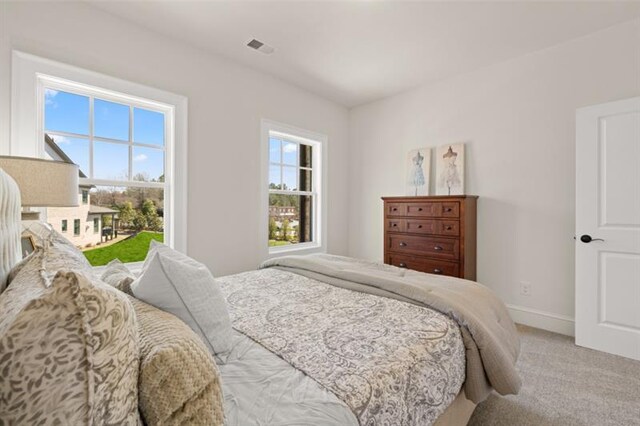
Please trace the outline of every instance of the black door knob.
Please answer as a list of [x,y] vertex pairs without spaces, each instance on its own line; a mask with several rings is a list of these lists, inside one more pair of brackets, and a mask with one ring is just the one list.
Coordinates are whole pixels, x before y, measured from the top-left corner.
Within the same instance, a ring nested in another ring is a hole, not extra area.
[[581,236],[580,239],[583,243],[589,243],[593,241],[605,241],[602,239],[596,238],[592,238],[590,235],[586,234],[585,234]]

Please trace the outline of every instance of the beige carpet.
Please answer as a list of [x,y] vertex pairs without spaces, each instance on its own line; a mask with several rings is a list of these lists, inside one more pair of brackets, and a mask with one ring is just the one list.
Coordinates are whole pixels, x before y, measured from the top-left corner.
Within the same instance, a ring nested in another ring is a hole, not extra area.
[[521,335],[522,349],[518,364],[523,381],[523,385],[519,395],[503,397],[493,393],[486,401],[478,405],[469,423],[474,426],[486,425],[524,426],[529,425],[571,426],[576,425],[595,426],[612,425],[631,426],[640,424],[640,362],[575,346],[572,338],[524,326],[518,326]]

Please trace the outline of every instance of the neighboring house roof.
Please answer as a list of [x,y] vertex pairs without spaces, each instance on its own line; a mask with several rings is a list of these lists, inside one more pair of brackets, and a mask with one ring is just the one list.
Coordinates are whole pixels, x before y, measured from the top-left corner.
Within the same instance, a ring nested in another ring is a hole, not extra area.
[[[46,148],[50,148],[50,154],[54,154],[57,158],[53,158],[59,161],[75,164],[68,156],[55,142],[48,134],[45,134],[45,138]],[[87,177],[79,168],[79,177],[82,178],[87,178]]]
[[119,213],[119,211],[105,207],[91,205],[89,209],[89,214],[115,214]]

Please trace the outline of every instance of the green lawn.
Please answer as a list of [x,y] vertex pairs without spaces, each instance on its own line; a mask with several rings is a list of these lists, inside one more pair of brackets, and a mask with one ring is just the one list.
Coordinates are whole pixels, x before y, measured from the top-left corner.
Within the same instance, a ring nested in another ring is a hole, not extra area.
[[86,257],[93,266],[100,266],[105,265],[110,261],[117,258],[124,263],[142,261],[145,259],[151,240],[163,242],[163,233],[144,231],[139,233],[134,237],[122,241],[106,247],[89,250],[83,252]]
[[286,241],[273,240],[269,240],[269,246],[280,246],[292,244],[290,242]]

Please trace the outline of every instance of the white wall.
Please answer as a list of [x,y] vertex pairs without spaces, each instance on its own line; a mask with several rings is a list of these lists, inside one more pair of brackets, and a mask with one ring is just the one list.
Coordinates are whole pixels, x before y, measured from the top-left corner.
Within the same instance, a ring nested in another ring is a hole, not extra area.
[[[382,196],[404,195],[405,158],[409,149],[455,142],[467,142],[467,193],[479,195],[478,218],[478,280],[494,289],[505,302],[520,308],[511,310],[516,320],[571,334],[574,311],[575,110],[579,107],[640,95],[640,21],[636,20],[545,50],[353,109],[350,115],[350,205],[349,254],[356,257],[383,259]],[[532,296],[520,295],[519,281],[529,281],[532,286]],[[434,177],[435,157],[431,171]]]
[[188,221],[188,253],[208,265],[217,276],[256,268],[260,260],[259,222],[260,196],[260,119],[265,118],[328,135],[329,171],[328,194],[329,211],[328,248],[333,253],[347,254],[348,189],[344,184],[347,177],[348,112],[345,108],[269,76],[195,49],[138,27],[85,4],[77,3],[4,3],[0,4],[0,153],[6,153],[9,145],[11,48],[186,96],[189,100]]

